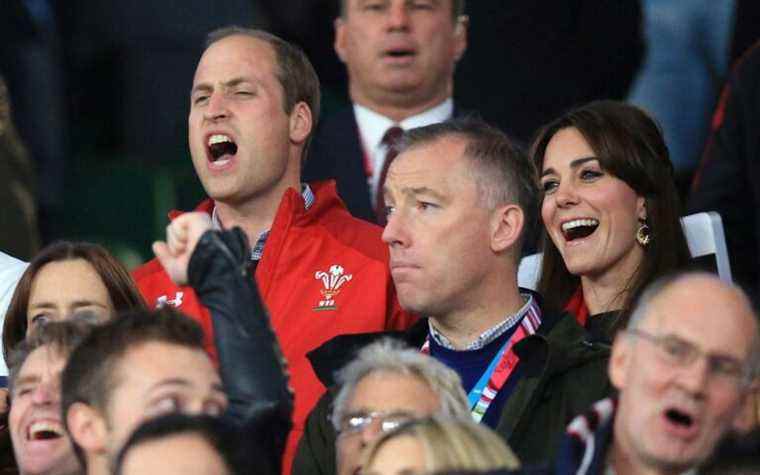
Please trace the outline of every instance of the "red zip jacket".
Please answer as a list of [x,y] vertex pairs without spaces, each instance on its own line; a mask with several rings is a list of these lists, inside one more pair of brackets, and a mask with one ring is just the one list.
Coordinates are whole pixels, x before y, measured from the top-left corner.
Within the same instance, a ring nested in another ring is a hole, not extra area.
[[[314,204],[306,211],[302,195],[289,188],[281,201],[256,272],[256,280],[288,364],[291,386],[295,393],[293,428],[289,436],[283,461],[283,473],[288,473],[308,414],[325,390],[314,373],[305,354],[336,335],[408,328],[415,319],[399,307],[388,266],[388,247],[380,240],[381,230],[378,226],[352,217],[336,194],[333,181],[310,184],[316,198]],[[170,304],[199,321],[204,330],[206,350],[216,362],[210,313],[201,303],[190,287],[177,287],[170,279],[156,258],[132,272],[138,287],[149,305]],[[214,201],[207,199],[195,210],[211,213]],[[169,214],[172,219],[182,213],[175,211]]]

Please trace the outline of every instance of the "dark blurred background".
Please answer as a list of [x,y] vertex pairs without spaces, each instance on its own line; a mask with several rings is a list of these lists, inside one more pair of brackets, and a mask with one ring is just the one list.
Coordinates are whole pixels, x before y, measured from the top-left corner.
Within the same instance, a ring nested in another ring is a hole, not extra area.
[[[0,249],[27,260],[40,245],[62,238],[91,240],[104,244],[131,266],[150,258],[150,243],[163,234],[170,208],[191,209],[203,195],[186,148],[189,89],[205,35],[212,29],[231,24],[264,28],[302,46],[310,57],[322,81],[324,98],[323,117],[348,103],[345,70],[333,52],[333,20],[339,12],[338,0],[3,0],[0,9],[0,73],[6,80],[21,152],[0,140],[0,189],[26,188],[24,193],[0,196]],[[595,99],[628,99],[649,109],[663,124],[684,191],[699,158],[719,88],[733,59],[758,37],[757,0],[469,0],[467,10],[470,17],[469,47],[457,70],[454,96],[459,108],[478,112],[526,145],[537,128],[570,107]]]

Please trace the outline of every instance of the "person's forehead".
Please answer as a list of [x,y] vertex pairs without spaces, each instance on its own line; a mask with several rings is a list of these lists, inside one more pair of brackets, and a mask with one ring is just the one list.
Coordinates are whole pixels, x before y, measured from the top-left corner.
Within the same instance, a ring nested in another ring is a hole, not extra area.
[[276,70],[277,60],[273,45],[262,39],[242,34],[236,34],[221,39],[211,44],[204,52],[198,64],[194,79],[194,84],[208,79],[221,80],[229,80],[234,78],[224,78],[230,75],[251,74],[259,76],[265,73],[273,74]]
[[677,282],[665,289],[651,302],[642,325],[645,329],[653,330],[661,334],[669,334],[683,338],[701,346],[704,350],[732,354],[742,357],[748,353],[754,335],[757,330],[755,319],[747,302],[737,291],[714,279],[702,277],[694,277]]
[[124,353],[118,363],[118,370],[123,379],[140,380],[145,384],[153,384],[165,379],[183,379],[191,383],[196,382],[208,382],[214,383],[220,381],[218,374],[207,355],[200,347],[196,348],[158,340],[143,342],[135,345]]
[[403,434],[386,439],[381,446],[377,448],[372,458],[369,462],[367,471],[370,475],[374,475],[380,473],[389,473],[408,474],[423,473],[425,468],[426,454],[425,448],[421,441],[411,434]]
[[432,405],[437,405],[439,399],[427,382],[420,377],[412,374],[407,374],[390,371],[380,370],[372,372],[360,379],[351,395],[348,405],[350,410],[396,411],[425,411]]
[[19,371],[18,379],[33,377],[41,377],[45,374],[50,374],[56,376],[60,376],[66,361],[66,357],[56,348],[49,345],[44,345],[35,349],[28,355]]
[[[60,282],[75,281],[71,284],[76,284],[81,280],[87,279],[89,281],[101,281],[100,275],[95,267],[88,260],[81,258],[74,258],[48,262],[39,269],[34,278],[33,285],[43,280],[51,280],[55,279]],[[70,279],[71,276],[75,276],[77,279]]]
[[110,298],[105,282],[94,266],[85,259],[77,258],[47,263],[38,271],[32,282],[29,299],[28,306],[32,307],[39,303],[52,303],[51,300],[58,303],[89,302],[95,302],[107,305]]
[[547,144],[542,163],[542,172],[551,167],[555,173],[569,167],[574,160],[581,158],[587,158],[596,157],[596,153],[581,132],[576,127],[565,127],[556,132],[552,137]]
[[[353,9],[358,8],[370,2],[377,2],[377,0],[342,0],[342,6],[349,12]],[[452,14],[455,0],[423,0],[425,1],[443,7],[443,9],[448,14]],[[385,2],[390,3],[399,2],[403,4],[409,4],[414,2],[407,0],[382,0]]]
[[468,167],[470,166],[464,152],[468,143],[464,138],[453,136],[446,136],[432,141],[413,145],[402,152],[394,161],[389,170],[389,181],[392,177],[417,179],[424,182],[441,183],[441,180],[448,181],[454,181],[463,178],[469,178]]

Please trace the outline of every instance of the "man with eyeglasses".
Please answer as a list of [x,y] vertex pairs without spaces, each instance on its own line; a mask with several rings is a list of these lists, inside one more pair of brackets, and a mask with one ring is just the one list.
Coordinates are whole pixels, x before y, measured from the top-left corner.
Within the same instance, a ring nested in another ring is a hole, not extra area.
[[739,289],[722,282],[715,276],[699,273],[686,273],[659,280],[643,293],[632,315],[628,328],[619,334],[614,343],[609,368],[610,379],[619,392],[618,400],[608,399],[596,403],[590,412],[575,419],[568,427],[564,449],[558,463],[558,473],[598,474],[681,474],[694,469],[711,454],[720,438],[733,428],[750,391],[751,384],[758,375],[758,362],[760,358],[760,339],[757,319],[745,294]]
[[[335,467],[330,471],[339,475],[353,475],[358,469],[362,449],[382,432],[387,432],[412,419],[434,415],[438,415],[465,420],[471,420],[470,411],[460,378],[456,372],[433,358],[392,339],[382,339],[363,348],[349,364],[339,371],[336,378],[340,388],[335,396],[331,418],[332,426],[325,429],[332,434],[316,434],[308,432],[305,437],[321,436],[335,441]],[[332,453],[314,453],[310,455],[319,458],[320,465],[333,465]],[[300,473],[297,466],[293,473]]]

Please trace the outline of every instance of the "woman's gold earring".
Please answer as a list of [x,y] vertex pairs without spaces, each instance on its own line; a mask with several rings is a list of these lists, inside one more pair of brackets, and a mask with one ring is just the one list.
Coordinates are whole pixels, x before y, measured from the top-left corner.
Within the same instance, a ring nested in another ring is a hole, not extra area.
[[645,223],[641,223],[636,233],[636,240],[642,247],[646,247],[650,243],[652,238],[651,231],[650,227]]

